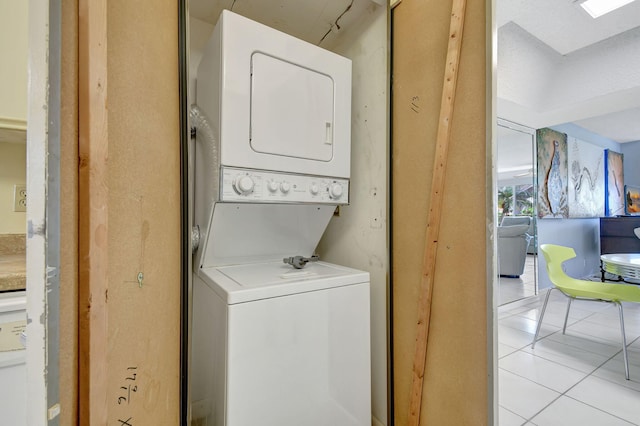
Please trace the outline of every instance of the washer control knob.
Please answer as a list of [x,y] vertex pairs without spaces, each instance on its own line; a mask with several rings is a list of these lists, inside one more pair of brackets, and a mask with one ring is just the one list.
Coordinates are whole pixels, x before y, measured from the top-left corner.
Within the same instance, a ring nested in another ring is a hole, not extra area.
[[317,195],[319,191],[319,188],[317,184],[316,183],[312,183],[309,188],[310,193],[313,195]]
[[241,195],[247,195],[253,191],[254,187],[254,181],[250,176],[246,175],[242,175],[237,177],[234,181],[233,186],[237,193]]
[[330,184],[329,188],[328,189],[330,198],[333,199],[338,199],[342,196],[343,192],[343,190],[342,186],[338,183],[333,182],[335,183]]
[[285,181],[282,181],[280,185],[280,189],[282,193],[286,194],[290,191],[291,187],[289,183]]
[[278,189],[278,184],[276,181],[272,180],[270,180],[267,185],[268,189],[271,193],[275,193]]

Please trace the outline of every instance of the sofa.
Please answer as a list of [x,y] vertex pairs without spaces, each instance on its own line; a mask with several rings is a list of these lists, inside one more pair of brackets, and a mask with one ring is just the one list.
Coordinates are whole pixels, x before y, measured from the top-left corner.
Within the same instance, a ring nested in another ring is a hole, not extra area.
[[532,219],[525,216],[513,217],[516,221],[504,217],[501,224],[497,229],[498,265],[499,275],[504,277],[517,278],[523,274],[527,253],[532,237],[529,233]]

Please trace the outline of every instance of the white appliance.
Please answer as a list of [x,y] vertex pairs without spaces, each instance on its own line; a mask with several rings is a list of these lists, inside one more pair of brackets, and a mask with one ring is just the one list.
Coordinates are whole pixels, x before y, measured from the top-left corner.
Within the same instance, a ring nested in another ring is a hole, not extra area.
[[[27,421],[27,393],[26,350],[17,344],[11,344],[9,349],[5,348],[0,343],[0,424],[15,425],[24,425]],[[7,343],[6,338],[17,328],[22,328],[21,323],[26,323],[26,291],[6,293],[0,293],[0,341]]]
[[193,389],[199,391],[198,412],[192,412],[193,418],[204,417],[213,425],[330,426],[370,426],[370,382],[369,277],[367,273],[320,262],[310,264],[301,271],[295,270],[281,261],[212,268],[204,272],[194,284],[194,323],[193,327],[194,361]]
[[199,228],[200,242],[194,258],[191,377],[191,418],[219,426],[370,426],[371,420],[369,273],[313,260],[300,270],[283,262],[283,257],[312,255],[337,206],[349,203],[350,152],[351,64],[349,60],[228,11],[223,11],[203,54],[197,77],[197,103],[200,116],[195,158],[195,225]]

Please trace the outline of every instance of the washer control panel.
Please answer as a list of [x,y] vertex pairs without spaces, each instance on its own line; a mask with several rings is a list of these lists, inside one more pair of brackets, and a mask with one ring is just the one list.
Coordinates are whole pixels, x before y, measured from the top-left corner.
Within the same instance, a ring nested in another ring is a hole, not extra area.
[[233,202],[298,203],[332,204],[339,205],[348,204],[349,192],[349,179],[333,178],[275,172],[227,167],[221,167],[220,192],[220,201]]

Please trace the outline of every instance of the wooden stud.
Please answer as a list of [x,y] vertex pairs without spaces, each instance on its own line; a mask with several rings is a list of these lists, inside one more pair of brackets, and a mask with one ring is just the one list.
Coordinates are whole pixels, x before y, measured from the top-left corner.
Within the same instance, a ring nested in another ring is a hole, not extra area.
[[418,426],[420,421],[424,376],[426,364],[426,359],[434,277],[443,199],[444,183],[452,121],[463,31],[466,0],[453,0],[447,53],[439,120],[438,124],[431,193],[429,207],[425,241],[422,274],[419,293],[417,326],[410,401],[408,422],[409,426]]
[[59,352],[59,390],[61,411],[58,424],[73,426],[77,425],[78,395],[78,219],[78,92],[78,53],[77,49],[78,31],[78,0],[66,0],[61,3],[62,11],[61,59],[60,152],[60,281],[60,301],[59,324],[60,335]]
[[107,0],[79,0],[78,9],[79,40],[78,44],[79,80],[79,213],[79,343],[79,414],[80,424],[92,425],[107,424],[108,311],[107,304],[108,280],[108,163],[107,62]]

